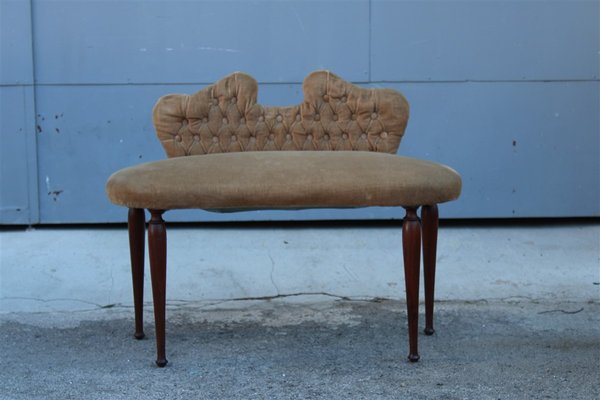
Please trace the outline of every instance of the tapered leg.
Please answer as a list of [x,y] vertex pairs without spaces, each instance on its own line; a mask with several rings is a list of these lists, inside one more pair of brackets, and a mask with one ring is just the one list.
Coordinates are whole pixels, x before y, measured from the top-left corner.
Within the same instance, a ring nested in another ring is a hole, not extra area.
[[143,292],[144,270],[145,231],[144,209],[140,209],[130,208],[128,215],[128,224],[132,277],[135,320],[135,332],[134,337],[141,340],[145,335],[143,329]]
[[165,353],[165,319],[166,297],[166,227],[162,215],[164,211],[158,210],[150,210],[151,214],[151,218],[148,228],[148,236],[151,276],[154,308],[156,337],[157,355],[156,365],[160,367],[167,366],[167,361]]
[[405,274],[406,294],[408,320],[409,342],[410,349],[408,358],[411,362],[415,362],[419,360],[418,347],[418,319],[419,297],[420,260],[421,244],[421,228],[419,219],[416,212],[416,207],[406,208],[406,215],[403,222],[403,253]]
[[435,283],[436,261],[437,240],[438,230],[438,210],[437,205],[423,206],[421,213],[422,218],[423,246],[424,290],[425,288],[425,313],[426,319],[425,334],[431,335],[435,332],[433,324],[434,300]]

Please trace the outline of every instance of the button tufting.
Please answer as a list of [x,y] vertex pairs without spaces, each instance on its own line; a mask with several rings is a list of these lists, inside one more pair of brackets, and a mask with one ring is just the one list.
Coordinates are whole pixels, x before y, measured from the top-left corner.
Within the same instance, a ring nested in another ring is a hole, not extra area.
[[175,138],[176,141],[180,142],[182,141],[182,137],[180,135],[176,135]]
[[278,122],[282,122],[283,121],[283,117],[281,115],[277,115],[276,119]]
[[326,140],[329,140],[329,135],[325,134],[327,135],[324,135],[324,138],[323,136],[324,140],[328,141]]
[[213,136],[212,139],[213,142],[216,143],[220,140],[218,138],[217,136]]
[[194,141],[198,142],[199,140],[200,142],[200,138],[199,135],[194,135],[193,137]]
[[329,97],[326,93],[323,97],[324,102],[325,101],[329,101]]
[[338,120],[338,116],[337,115],[333,115],[333,117],[332,117],[334,121],[337,121]]
[[236,141],[237,139],[236,135],[232,135],[231,137],[231,141]]
[[208,122],[208,118],[206,117],[205,116],[202,120],[203,123],[207,123]]
[[256,142],[256,138],[253,136],[251,136],[249,140],[251,143],[252,143]]
[[222,120],[223,124],[227,124],[228,123],[228,119],[227,118],[223,118]]
[[286,134],[286,139],[289,140],[291,139],[291,135],[290,134]]
[[218,105],[218,99],[214,98],[212,102],[213,102],[213,105]]
[[300,121],[301,119],[301,115],[299,114],[297,114],[295,118],[297,120],[295,121]]
[[361,136],[362,139],[366,139],[367,138],[367,134],[366,133],[362,133]]
[[231,99],[231,103],[234,104],[237,102],[237,98],[236,97],[232,97]]
[[348,139],[348,134],[344,133],[342,136],[343,139],[346,140]]
[[274,140],[275,136],[274,134],[271,134],[268,136],[269,140]]
[[378,113],[373,112],[371,115],[371,119],[376,119],[378,115],[376,114]]
[[346,96],[342,96],[341,100],[344,104],[347,100],[347,97]]
[[351,117],[352,120],[356,120],[356,114],[352,114]]
[[307,140],[309,140],[309,141],[313,139],[313,137],[310,133],[308,136],[307,134]]
[[260,115],[262,116],[259,116],[258,120],[262,122],[264,121],[264,116]]
[[380,137],[385,139],[386,137],[387,139],[388,133],[386,132],[382,132],[380,135]]
[[246,121],[245,118],[242,117],[240,120],[240,124],[245,124]]
[[315,114],[314,119],[317,121],[321,120],[320,119],[320,114]]

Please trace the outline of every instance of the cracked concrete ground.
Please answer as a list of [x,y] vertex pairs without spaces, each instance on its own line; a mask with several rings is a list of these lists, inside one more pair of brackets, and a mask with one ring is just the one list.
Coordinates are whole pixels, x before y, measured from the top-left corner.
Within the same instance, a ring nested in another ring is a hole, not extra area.
[[579,399],[596,399],[600,397],[599,380],[600,351],[599,347],[600,305],[593,302],[541,303],[524,300],[508,302],[443,302],[437,307],[437,333],[431,337],[420,335],[421,362],[415,364],[407,362],[405,305],[400,301],[358,302],[307,300],[297,304],[281,301],[240,302],[217,306],[189,304],[170,307],[167,342],[170,362],[167,368],[159,369],[153,365],[154,345],[151,326],[147,326],[148,340],[136,341],[132,336],[133,323],[130,309],[118,308],[85,312],[81,315],[47,313],[39,315],[4,317],[0,337],[3,367],[0,371],[0,398],[5,399],[165,399],[276,399]]
[[45,229],[0,231],[0,354],[4,367],[0,371],[0,399],[127,399],[131,398],[268,399],[361,399],[366,398],[453,399],[599,399],[600,365],[600,225],[591,223],[516,226],[449,226],[440,232],[435,336],[420,336],[420,363],[407,363],[407,334],[398,228],[389,226],[302,227],[170,229],[167,325],[167,369],[153,366],[154,350],[149,284],[146,288],[146,340],[134,341],[125,232],[121,229]]

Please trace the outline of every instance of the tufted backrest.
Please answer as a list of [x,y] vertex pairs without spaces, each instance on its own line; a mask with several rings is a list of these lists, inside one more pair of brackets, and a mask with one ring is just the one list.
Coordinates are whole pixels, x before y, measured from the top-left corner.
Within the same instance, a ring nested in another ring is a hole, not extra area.
[[257,82],[249,75],[238,72],[232,74],[192,95],[172,94],[160,98],[153,109],[153,120],[158,137],[169,157],[214,153],[269,150],[351,150],[396,153],[408,121],[409,111],[408,101],[398,92],[390,89],[361,88],[345,81],[329,71],[316,71],[306,77],[303,84],[304,102],[299,105],[283,107],[264,107],[256,103],[258,88]]

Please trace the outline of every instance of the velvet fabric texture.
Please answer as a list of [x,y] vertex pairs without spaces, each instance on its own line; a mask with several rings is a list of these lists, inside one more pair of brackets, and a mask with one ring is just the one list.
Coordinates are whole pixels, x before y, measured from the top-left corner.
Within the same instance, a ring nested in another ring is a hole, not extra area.
[[299,105],[284,107],[264,107],[256,103],[258,90],[257,82],[250,76],[239,72],[234,73],[192,95],[172,94],[160,98],[153,110],[153,121],[160,141],[169,157],[228,152],[272,150],[357,150],[396,153],[408,121],[409,105],[405,98],[397,91],[379,88],[362,88],[345,81],[329,71],[316,71],[306,77],[303,84],[304,102]]
[[328,71],[315,71],[306,78],[303,85],[305,99],[302,104],[288,107],[264,107],[256,103],[257,83],[252,77],[242,73],[234,73],[192,95],[168,95],[159,99],[152,113],[157,134],[170,159],[140,165],[118,171],[109,178],[106,187],[111,202],[127,207],[163,210],[197,208],[218,211],[265,209],[335,208],[377,206],[408,206],[431,205],[457,199],[461,190],[461,178],[454,170],[439,164],[395,155],[408,121],[409,107],[405,98],[395,90],[361,88],[345,81]]
[[112,202],[132,208],[163,209],[180,209],[195,208],[215,210],[268,209],[291,209],[324,207],[411,206],[442,203],[457,198],[460,192],[461,182],[459,175],[450,168],[431,162],[393,155],[371,152],[319,152],[280,151],[276,152],[242,152],[183,157],[148,163],[124,169],[114,174],[108,181],[107,192]]

